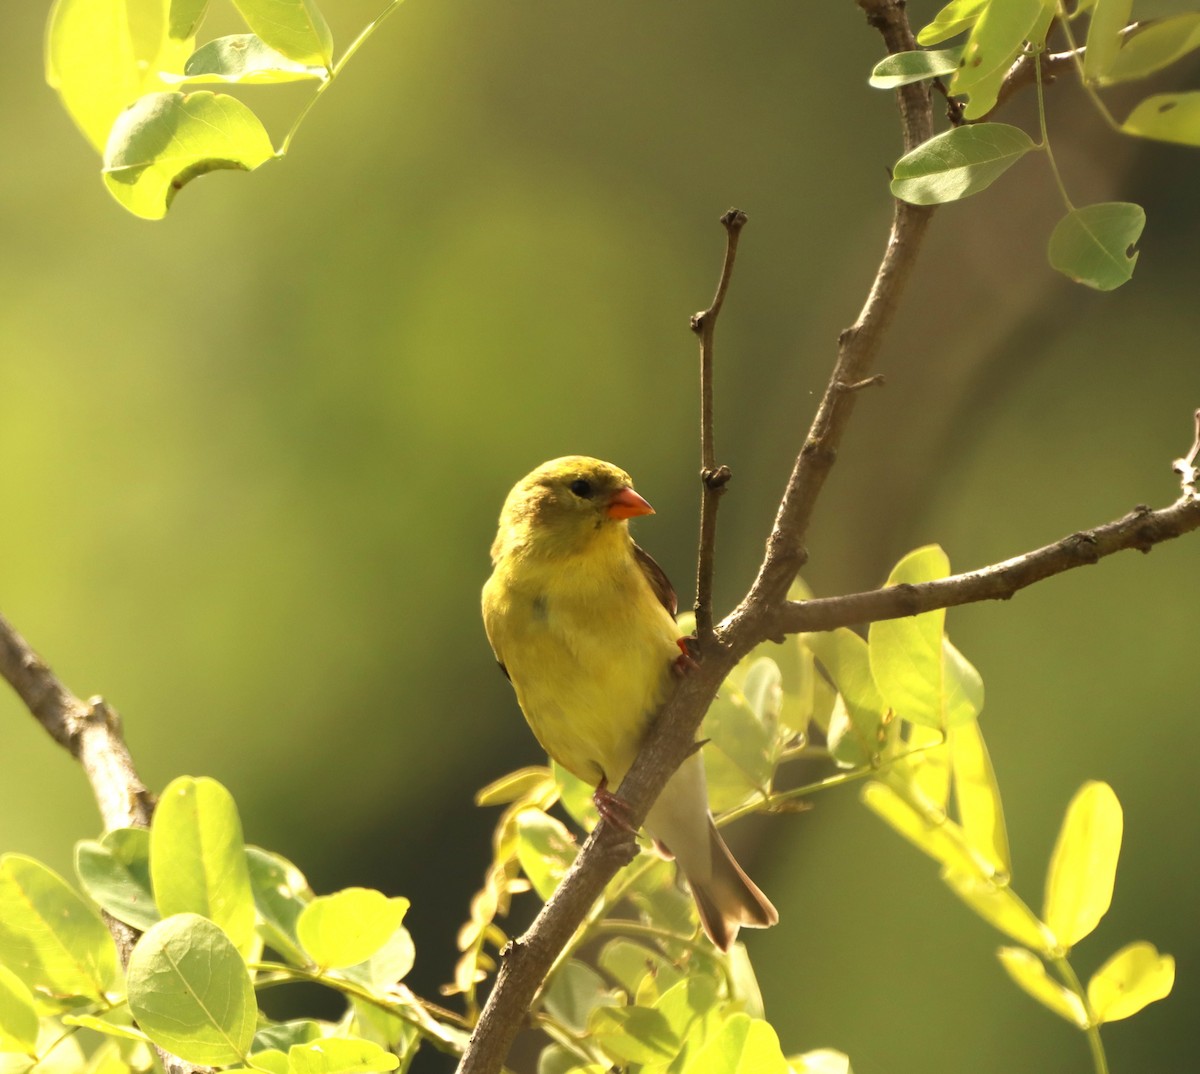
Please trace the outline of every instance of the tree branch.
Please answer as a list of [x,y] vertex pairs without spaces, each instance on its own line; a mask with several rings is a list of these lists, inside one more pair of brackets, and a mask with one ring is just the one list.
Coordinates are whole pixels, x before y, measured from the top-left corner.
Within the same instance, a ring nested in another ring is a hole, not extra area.
[[1052,544],[981,569],[925,583],[890,586],[866,592],[799,602],[785,602],[767,619],[778,635],[825,630],[918,614],[922,612],[988,600],[1007,600],[1020,590],[1052,576],[1096,562],[1121,550],[1137,549],[1147,554],[1155,545],[1200,528],[1200,498],[1188,491],[1173,504],[1157,511],[1141,505],[1119,520],[1072,534]]
[[[684,758],[695,748],[695,734],[721,683],[743,655],[769,635],[768,621],[803,562],[802,535],[851,413],[857,390],[873,382],[869,370],[920,247],[932,209],[896,202],[892,229],[883,258],[859,320],[839,338],[838,358],[830,382],[784,495],[759,576],[749,595],[708,641],[699,640],[699,665],[682,678],[662,709],[617,793],[627,802],[630,824],[639,827],[655,797]],[[495,1074],[500,1070],[543,977],[617,869],[631,858],[632,836],[602,821],[588,838],[574,864],[524,936],[507,947],[497,979],[458,1068],[458,1074]],[[891,52],[916,48],[901,0],[856,0]],[[912,84],[896,91],[906,152],[932,135],[932,104],[928,88]]]
[[716,520],[719,501],[732,475],[728,467],[716,465],[713,428],[713,351],[715,326],[729,285],[741,230],[747,221],[746,213],[731,208],[720,218],[726,233],[726,250],[715,296],[709,308],[693,315],[689,326],[700,338],[702,495],[695,609],[697,638],[703,643],[711,642],[713,634],[712,590],[715,559]]

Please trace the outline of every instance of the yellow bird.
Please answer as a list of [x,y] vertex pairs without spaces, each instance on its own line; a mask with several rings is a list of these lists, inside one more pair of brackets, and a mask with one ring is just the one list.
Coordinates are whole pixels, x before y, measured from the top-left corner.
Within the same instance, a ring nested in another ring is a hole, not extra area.
[[[488,639],[533,732],[548,755],[579,778],[597,787],[595,801],[602,814],[620,823],[622,802],[613,793],[631,765],[650,724],[664,700],[681,657],[675,593],[662,570],[629,536],[628,519],[654,511],[633,489],[629,475],[611,464],[583,456],[569,456],[545,463],[516,484],[505,501],[491,553],[494,570],[482,592],[483,617]],[[646,818],[646,829],[660,846],[674,855],[691,888],[704,930],[717,946],[727,951],[740,926],[767,927],[778,921],[777,910],[737,864],[717,830],[708,807],[703,764],[698,750],[673,775]]]

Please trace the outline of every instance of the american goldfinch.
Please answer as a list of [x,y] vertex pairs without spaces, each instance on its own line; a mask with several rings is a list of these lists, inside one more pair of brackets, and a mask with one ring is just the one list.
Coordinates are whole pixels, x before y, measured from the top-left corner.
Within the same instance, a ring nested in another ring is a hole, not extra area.
[[[621,469],[591,457],[569,456],[544,463],[516,485],[505,500],[491,554],[494,569],[482,592],[485,630],[499,664],[511,682],[530,727],[549,756],[579,778],[597,787],[596,801],[603,814],[620,822],[620,801],[613,793],[633,762],[648,727],[666,697],[680,653],[675,594],[663,571],[629,536],[628,519],[654,512]],[[717,830],[708,807],[703,762],[697,750],[676,770],[647,816],[645,828],[661,847],[674,855],[691,888],[703,928],[717,947],[727,951],[741,925],[766,927],[777,923],[778,912],[735,861]]]

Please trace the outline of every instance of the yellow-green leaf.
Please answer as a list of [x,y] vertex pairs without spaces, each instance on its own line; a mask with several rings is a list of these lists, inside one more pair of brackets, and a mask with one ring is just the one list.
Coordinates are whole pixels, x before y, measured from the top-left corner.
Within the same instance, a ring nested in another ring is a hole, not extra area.
[[977,721],[950,728],[948,742],[957,812],[966,840],[971,847],[994,865],[997,872],[1006,876],[1011,872],[1011,859],[1004,815],[998,786],[987,749]]
[[1121,32],[1129,22],[1132,9],[1132,0],[1096,0],[1091,14],[1084,58],[1084,78],[1095,83],[1104,78],[1111,68],[1121,47]]
[[236,98],[202,91],[185,95],[180,93],[156,93],[145,96],[119,116],[112,128],[105,151],[103,175],[107,189],[130,213],[148,219],[160,219],[166,214],[180,188],[199,176],[215,170],[253,170],[274,156],[274,149],[259,119]]
[[788,1064],[782,1052],[777,1035],[769,1023],[736,1012],[726,1020],[717,1034],[711,1038],[701,1050],[693,1056],[684,1069],[684,1074],[788,1074]]
[[576,856],[578,848],[565,826],[540,810],[531,808],[522,811],[517,818],[518,837],[517,856],[523,870],[543,902],[550,897]]
[[410,904],[408,898],[398,897],[389,898],[379,891],[354,886],[331,895],[314,898],[301,912],[296,922],[296,935],[301,945],[317,965],[326,968],[336,968],[356,965],[369,959],[384,946],[399,928]]
[[0,964],[0,1052],[21,1052],[31,1056],[36,1054],[39,1020],[32,993],[25,983],[4,965]]
[[1146,138],[1200,147],[1200,91],[1154,95],[1140,102],[1121,126],[1126,133]]
[[1161,955],[1153,945],[1147,942],[1139,941],[1127,945],[1106,961],[1092,977],[1087,986],[1088,1002],[1097,1023],[1110,1022],[1130,1017],[1148,1004],[1164,998],[1172,991],[1175,974],[1175,961],[1170,955]]
[[254,34],[236,34],[221,37],[208,42],[195,51],[185,62],[182,76],[169,76],[164,80],[174,84],[185,82],[192,85],[211,82],[253,84],[269,84],[308,80],[326,80],[329,71],[322,66],[309,66],[290,59],[266,44]]
[[1103,80],[1104,85],[1143,78],[1174,63],[1200,46],[1200,13],[1186,13],[1141,25],[1136,32],[1127,37]]
[[1023,948],[1003,947],[997,953],[1003,967],[1020,987],[1045,1007],[1080,1028],[1088,1028],[1088,1018],[1081,999],[1058,982],[1050,978],[1041,959],[1031,952]]
[[1043,919],[1064,949],[1070,948],[1094,929],[1108,909],[1111,901],[1123,830],[1123,816],[1120,804],[1111,788],[1106,783],[1093,781],[1083,785],[1070,803],[1051,858],[1046,884]]
[[862,799],[865,805],[921,850],[951,870],[984,877],[991,876],[992,866],[968,847],[958,826],[941,814],[923,813],[889,786],[877,781],[870,781],[862,789]]
[[924,26],[917,35],[918,43],[927,47],[969,30],[975,23],[988,4],[990,0],[953,0],[939,11],[931,22]]
[[218,925],[244,956],[252,951],[256,942],[254,905],[240,819],[232,796],[219,782],[207,777],[196,778],[184,776],[173,780],[164,791],[155,813],[150,836],[150,870],[156,903],[163,917],[186,912],[202,915]]
[[519,800],[540,798],[553,789],[554,782],[553,773],[545,766],[530,766],[509,773],[495,780],[477,792],[475,796],[475,805],[482,807],[487,807],[508,804]]
[[1054,938],[1032,912],[1007,884],[995,882],[972,873],[966,873],[944,868],[942,878],[949,888],[982,919],[1014,940],[1047,955],[1055,948]]
[[234,0],[235,5],[252,31],[268,45],[290,59],[302,64],[331,68],[333,47],[331,31],[323,15],[313,0]]
[[1022,129],[1008,124],[990,122],[953,128],[935,136],[904,155],[894,166],[890,189],[894,196],[912,204],[939,204],[962,199],[986,189],[1023,156],[1035,148],[1034,143]]

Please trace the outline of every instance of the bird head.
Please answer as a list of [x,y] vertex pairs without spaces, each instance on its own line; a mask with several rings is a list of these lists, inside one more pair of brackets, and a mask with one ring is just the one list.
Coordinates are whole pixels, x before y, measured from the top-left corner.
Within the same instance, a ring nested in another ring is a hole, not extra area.
[[618,529],[625,531],[627,519],[654,513],[650,504],[633,490],[630,475],[610,463],[584,456],[567,456],[544,463],[519,482],[510,493],[502,511],[498,536],[492,551],[494,559],[498,558],[512,542],[535,547],[543,554],[570,554],[582,550],[598,534]]

